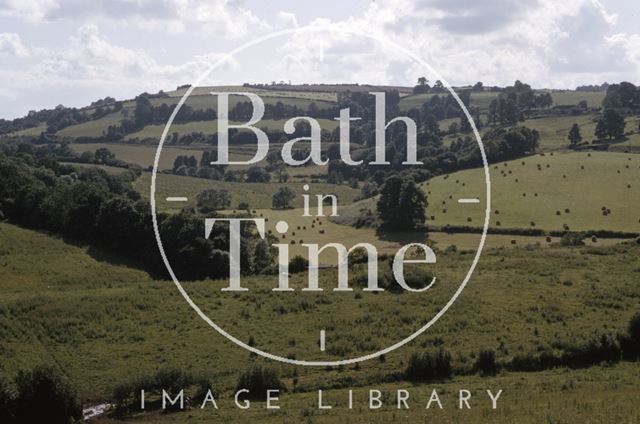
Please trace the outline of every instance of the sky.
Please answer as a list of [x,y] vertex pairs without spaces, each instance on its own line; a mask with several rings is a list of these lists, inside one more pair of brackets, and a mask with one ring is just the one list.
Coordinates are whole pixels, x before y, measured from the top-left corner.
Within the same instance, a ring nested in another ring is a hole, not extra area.
[[[640,83],[640,2],[636,0],[423,0],[351,0],[345,1],[251,0],[0,0],[0,118],[13,119],[34,110],[58,106],[81,107],[103,97],[131,98],[140,93],[174,89],[178,85],[192,83],[229,52],[253,40],[278,31],[312,26],[313,30],[300,30],[249,46],[205,76],[202,82],[211,85],[290,81],[294,83],[342,83],[414,85],[420,75],[434,81],[439,76],[452,85],[466,85],[481,81],[486,85],[508,85],[518,79],[537,88],[574,88],[578,85],[625,81]],[[429,64],[437,75],[400,50],[404,49]]]

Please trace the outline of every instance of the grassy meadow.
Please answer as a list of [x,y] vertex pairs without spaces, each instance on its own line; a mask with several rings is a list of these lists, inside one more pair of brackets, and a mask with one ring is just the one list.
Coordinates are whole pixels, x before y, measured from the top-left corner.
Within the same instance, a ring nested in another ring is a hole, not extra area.
[[[490,172],[492,186],[491,227],[514,228],[534,228],[546,230],[563,230],[565,225],[574,231],[597,230],[608,230],[632,232],[640,232],[640,213],[634,205],[640,204],[640,192],[636,186],[640,176],[640,157],[632,154],[602,152],[541,153],[525,158],[491,165]],[[484,219],[484,201],[485,197],[484,172],[480,169],[472,169],[436,177],[421,185],[429,204],[427,210],[427,223],[436,226],[448,224],[481,227]],[[343,211],[345,216],[356,216],[361,208],[375,209],[375,199],[369,199],[346,207]],[[480,198],[481,204],[458,204],[458,198]]]
[[[386,356],[385,361],[373,360],[354,366],[329,369],[287,366],[268,361],[291,391],[296,377],[296,393],[281,396],[282,411],[273,414],[257,404],[246,416],[232,409],[229,398],[238,375],[252,363],[266,363],[220,337],[196,316],[170,282],[155,281],[131,264],[93,248],[69,244],[56,237],[0,223],[0,278],[4,281],[0,307],[0,371],[7,376],[41,362],[61,368],[87,404],[108,400],[113,386],[134,376],[174,367],[209,374],[219,398],[220,409],[168,414],[148,413],[138,417],[141,422],[210,422],[213,413],[230,422],[244,422],[249,418],[266,422],[289,422],[298,419],[314,422],[387,422],[397,419],[439,419],[450,422],[539,422],[540,417],[557,422],[584,416],[586,422],[633,422],[638,413],[633,406],[639,390],[632,376],[638,372],[638,363],[624,363],[611,367],[572,371],[564,369],[534,373],[503,373],[495,377],[459,376],[450,381],[415,386],[405,382],[384,383],[389,377],[405,367],[410,353],[443,345],[451,352],[456,367],[470,367],[478,350],[491,347],[501,362],[515,355],[552,349],[556,340],[579,343],[599,334],[623,330],[632,314],[640,308],[637,259],[640,249],[635,243],[610,247],[493,249],[486,252],[472,281],[449,312],[428,331],[408,345]],[[442,291],[424,295],[321,292],[299,295],[293,303],[269,292],[275,283],[271,277],[248,277],[242,281],[251,291],[232,295],[218,291],[227,282],[205,281],[186,284],[186,290],[212,319],[245,341],[253,337],[257,346],[293,358],[331,358],[357,355],[386,345],[413,330],[433,312],[462,274],[470,253],[441,253],[442,261],[435,274],[442,279]],[[412,391],[412,399],[423,399],[434,388],[442,389],[445,411],[425,412],[421,403],[407,412],[386,407],[379,411],[368,411],[359,404],[353,413],[337,409],[326,412],[316,410],[313,389],[332,389],[326,400],[336,402],[347,393],[342,387],[353,388],[357,399],[371,387],[388,392],[402,387]],[[485,404],[465,413],[453,408],[451,393],[461,387],[479,392],[485,388],[504,388],[503,404],[494,412]],[[327,352],[317,350],[318,329],[327,328]],[[321,286],[329,288],[336,282],[332,270],[321,274]],[[293,275],[291,285],[300,289],[305,283],[305,274]]]

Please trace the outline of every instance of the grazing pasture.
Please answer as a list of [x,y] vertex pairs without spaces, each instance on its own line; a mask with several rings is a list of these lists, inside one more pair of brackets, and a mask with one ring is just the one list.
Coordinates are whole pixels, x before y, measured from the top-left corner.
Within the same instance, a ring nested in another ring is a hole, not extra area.
[[[640,232],[640,212],[636,206],[640,204],[640,188],[637,183],[640,179],[640,155],[606,152],[581,152],[557,153],[536,154],[536,155],[516,160],[491,164],[490,169],[492,188],[492,198],[490,226],[496,228],[531,228],[547,230],[608,230],[628,232]],[[481,227],[484,219],[484,208],[483,203],[485,191],[483,171],[478,168],[436,177],[420,185],[427,196],[427,225],[442,226],[447,224]],[[376,199],[367,199],[344,208],[342,214],[353,219],[361,208],[374,210]],[[458,204],[458,198],[479,197],[481,204]]]

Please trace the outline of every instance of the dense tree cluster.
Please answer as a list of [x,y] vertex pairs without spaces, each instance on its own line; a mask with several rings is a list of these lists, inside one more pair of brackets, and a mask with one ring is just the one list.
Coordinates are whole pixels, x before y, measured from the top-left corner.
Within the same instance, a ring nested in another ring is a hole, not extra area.
[[74,389],[57,370],[47,367],[39,366],[29,371],[20,371],[12,382],[5,380],[0,376],[0,422],[7,424],[37,423],[66,424],[82,419],[82,407]]
[[425,212],[427,205],[425,194],[416,184],[414,180],[408,176],[392,175],[385,182],[380,192],[380,197],[377,203],[377,211],[384,230],[399,230],[403,231],[412,230],[421,227],[425,221]]
[[538,94],[535,93],[530,86],[519,81],[516,81],[513,86],[507,87],[500,93],[496,99],[492,100],[489,106],[488,119],[488,124],[512,125],[523,120],[525,112],[535,108],[549,108],[553,103],[551,94],[547,92]]
[[629,82],[622,82],[619,84],[614,84],[608,85],[605,97],[603,100],[602,104],[605,109],[610,108],[615,109],[624,108],[632,111],[640,109],[640,88]]
[[[138,193],[131,188],[130,183],[136,176],[135,171],[127,171],[121,175],[114,176],[96,168],[77,170],[72,167],[58,163],[49,147],[37,148],[30,144],[3,144],[0,156],[0,209],[5,217],[18,224],[33,228],[44,229],[111,250],[139,261],[152,271],[163,273],[151,224],[151,213],[149,203],[141,199]],[[204,220],[188,210],[178,214],[158,215],[165,250],[172,259],[172,266],[183,279],[221,278],[228,276],[228,234],[225,228],[217,226],[209,239],[204,239]],[[254,272],[252,265],[256,241],[251,229],[247,228],[243,230],[243,258],[245,272]]]
[[598,140],[607,138],[610,140],[620,139],[624,134],[625,127],[626,125],[624,117],[614,109],[608,107],[596,123],[595,134]]

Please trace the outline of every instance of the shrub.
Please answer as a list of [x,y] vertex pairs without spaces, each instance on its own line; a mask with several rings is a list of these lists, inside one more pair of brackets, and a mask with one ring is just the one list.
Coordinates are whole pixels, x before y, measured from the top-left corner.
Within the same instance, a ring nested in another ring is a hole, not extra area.
[[284,390],[285,386],[280,380],[276,372],[272,369],[260,366],[254,366],[242,373],[239,377],[236,386],[236,391],[243,389],[250,390],[246,397],[255,400],[262,400],[266,399],[267,390]]
[[15,406],[15,402],[17,397],[17,393],[14,387],[9,382],[5,380],[0,376],[0,422],[5,423],[15,423],[15,418],[14,414]]
[[579,246],[584,245],[583,240],[585,236],[583,233],[571,232],[566,232],[561,239],[561,246]]
[[441,348],[434,352],[427,352],[413,353],[410,358],[405,373],[405,377],[412,382],[439,380],[443,379],[450,378],[452,374],[451,355]]
[[292,273],[298,273],[306,271],[309,265],[309,264],[308,260],[303,257],[299,255],[297,255],[293,257],[289,263],[289,272]]
[[474,369],[482,375],[488,376],[497,374],[499,368],[495,356],[495,351],[491,349],[484,349],[480,351],[475,364]]
[[22,371],[18,374],[15,380],[18,392],[15,413],[17,422],[24,423],[35,423],[68,424],[72,419],[79,420],[82,415],[81,405],[72,386],[62,379],[59,373],[52,368],[39,366],[28,372]]

